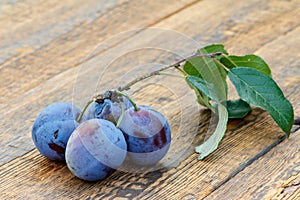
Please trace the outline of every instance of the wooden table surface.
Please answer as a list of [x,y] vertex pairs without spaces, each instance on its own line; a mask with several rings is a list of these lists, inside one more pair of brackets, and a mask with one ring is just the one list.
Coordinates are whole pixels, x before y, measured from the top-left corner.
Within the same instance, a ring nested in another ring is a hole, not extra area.
[[[217,150],[201,162],[197,160],[197,155],[188,149],[172,166],[154,171],[139,173],[117,171],[106,180],[93,183],[84,182],[74,177],[64,164],[47,160],[35,148],[31,139],[31,128],[34,120],[40,111],[49,104],[59,101],[72,101],[81,107],[95,93],[122,83],[161,64],[170,64],[180,56],[188,55],[200,46],[216,43],[223,43],[229,52],[236,55],[256,54],[264,58],[271,68],[274,78],[293,105],[296,119],[300,117],[300,66],[300,0],[254,0],[248,1],[220,0],[174,0],[162,1],[128,0],[117,1],[75,0],[1,0],[0,5],[0,99],[0,199],[185,199],[300,199],[300,135],[299,126],[293,126],[290,138],[285,139],[284,134],[265,111],[255,108],[244,120],[230,120],[225,137]],[[210,120],[210,114],[202,109],[194,109],[195,97],[180,80],[169,77],[155,77],[152,81],[137,85],[131,93],[138,103],[149,104],[157,108],[165,114],[170,121],[173,133],[179,135],[192,134],[187,143],[192,147],[201,142],[205,136]],[[174,151],[181,149],[180,145],[174,147]],[[184,104],[177,101],[184,99]]]

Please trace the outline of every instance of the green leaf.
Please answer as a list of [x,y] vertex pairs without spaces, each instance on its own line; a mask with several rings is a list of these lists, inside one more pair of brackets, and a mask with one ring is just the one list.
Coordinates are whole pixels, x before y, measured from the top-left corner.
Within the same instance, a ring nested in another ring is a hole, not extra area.
[[[206,54],[218,52],[222,52],[224,55],[228,55],[227,51],[224,49],[224,45],[220,44],[213,44],[199,49],[199,53],[202,54]],[[227,71],[218,63],[217,63],[210,58],[205,58],[212,61],[219,71],[218,75],[221,75],[221,77],[220,77],[225,87],[226,95],[226,100],[227,98],[227,90],[228,90],[226,81],[227,75]],[[219,59],[223,56],[215,56],[216,59]]]
[[[217,101],[221,101],[227,99],[227,87],[226,78],[227,74],[225,70],[221,66],[217,66],[211,58],[205,57],[196,57],[186,61],[183,68],[186,73],[190,75],[186,79],[189,86],[195,91],[197,98],[198,103],[212,110],[212,107],[209,101],[211,100]],[[204,87],[202,89],[199,84],[200,84]]]
[[218,145],[222,139],[225,133],[227,125],[228,117],[227,109],[220,103],[218,105],[219,120],[216,128],[214,132],[210,137],[209,139],[199,146],[195,147],[195,151],[200,154],[198,157],[199,160],[201,160],[217,149]]
[[241,99],[237,99],[239,100],[230,100],[226,102],[226,107],[228,112],[229,118],[230,119],[237,119],[245,117],[251,110],[251,108],[249,104]]
[[[228,118],[231,119],[240,119],[245,117],[251,110],[251,108],[249,104],[241,99],[236,99],[238,100],[229,100],[221,103],[227,108],[228,116]],[[212,106],[214,110],[215,109],[217,113],[217,104],[212,105]]]
[[224,49],[224,45],[222,44],[213,44],[206,46],[200,49],[199,48],[199,52],[204,53],[211,53],[222,52],[223,54],[228,55],[228,52]]
[[230,55],[232,56],[225,56],[220,59],[220,60],[227,68],[231,69],[237,67],[246,67],[253,68],[271,77],[271,71],[269,67],[265,61],[261,58],[259,56],[253,55],[238,56],[234,56]]
[[197,69],[191,62],[187,61],[186,61],[183,67],[183,70],[189,75],[197,77],[202,78],[201,74],[200,73],[198,69],[197,71]]
[[238,93],[241,98],[248,103],[262,108],[268,111],[271,116],[274,120],[281,128],[289,136],[293,121],[294,116],[293,112],[293,108],[291,104],[284,96],[282,92],[278,86],[272,78],[254,69],[245,67],[240,67],[231,69],[228,73],[230,79],[236,88]]
[[204,106],[211,110],[212,110],[212,107],[210,103],[210,98],[199,91],[200,90],[195,89],[194,88],[197,99],[197,101],[199,104]]
[[207,96],[211,99],[212,99],[211,94],[210,96],[209,88],[208,88],[206,83],[204,79],[203,81],[203,78],[192,76],[188,75],[186,78],[186,81],[203,93],[203,94]]
[[[187,77],[190,77],[188,76],[187,75],[186,80],[187,84],[194,90],[197,98],[197,102],[201,105],[206,107],[212,110],[212,107],[210,103],[210,98],[206,95],[204,94],[196,87],[188,80],[187,81]],[[197,76],[196,78],[198,78]]]
[[[204,80],[209,92],[209,97],[216,102],[226,100],[227,96],[227,86],[226,79],[223,77],[214,61],[209,58],[205,57],[195,57],[197,58],[188,59],[190,60],[186,61],[185,66],[188,66],[194,68],[193,70],[198,72],[201,75],[197,77],[204,79],[202,80]],[[186,70],[186,68],[183,69]]]
[[[224,45],[220,44],[212,44],[199,49],[199,53],[204,54],[208,54],[212,53],[221,52],[226,55],[228,55],[228,52],[224,49]],[[190,62],[186,62],[184,66],[183,67],[184,71],[188,74],[192,76],[194,76],[202,78],[199,72]],[[221,65],[220,67],[217,63],[217,65],[219,68],[219,70],[223,78],[226,79],[227,73]],[[220,58],[223,56],[216,56],[216,58]]]

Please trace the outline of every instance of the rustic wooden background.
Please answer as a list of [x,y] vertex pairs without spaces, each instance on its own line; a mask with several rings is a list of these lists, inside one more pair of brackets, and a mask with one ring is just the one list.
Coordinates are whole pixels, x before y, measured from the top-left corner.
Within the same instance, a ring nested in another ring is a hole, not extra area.
[[[185,199],[300,199],[300,144],[299,125],[295,125],[290,138],[286,139],[283,133],[266,112],[256,108],[243,120],[231,120],[225,137],[218,150],[202,161],[197,161],[197,155],[188,149],[174,166],[152,172],[138,173],[117,172],[107,179],[96,183],[88,183],[75,178],[68,170],[65,164],[50,161],[41,156],[35,148],[31,140],[31,127],[36,116],[48,104],[59,101],[76,101],[80,106],[98,89],[108,88],[117,83],[122,83],[125,73],[127,77],[146,72],[148,68],[135,67],[145,62],[172,63],[176,56],[157,50],[137,50],[147,43],[157,47],[168,45],[187,53],[193,51],[194,46],[181,40],[175,41],[163,32],[155,31],[149,32],[147,28],[155,27],[159,30],[171,30],[194,39],[201,45],[223,42],[230,53],[239,55],[246,54],[256,54],[264,58],[270,66],[275,79],[294,107],[295,117],[299,119],[300,109],[299,97],[300,91],[300,0],[253,0],[249,1],[217,0],[180,0],[157,1],[135,0],[111,1],[81,0],[1,0],[0,5],[0,136],[0,199]],[[156,77],[153,81],[161,84],[138,85],[133,95],[138,102],[152,105],[163,111],[170,121],[175,134],[182,136],[186,133],[187,140],[194,145],[202,141],[209,124],[210,114],[204,110],[198,110],[193,107],[194,97],[182,83],[169,77]],[[99,83],[95,74],[102,71],[106,72]],[[178,96],[183,98],[186,104],[178,104]],[[194,134],[198,128],[195,139],[189,138],[188,133]],[[181,118],[181,112],[186,112],[188,117]],[[179,133],[178,123],[183,127]],[[115,57],[119,55],[123,55],[119,60]],[[112,58],[117,60],[111,63]]]

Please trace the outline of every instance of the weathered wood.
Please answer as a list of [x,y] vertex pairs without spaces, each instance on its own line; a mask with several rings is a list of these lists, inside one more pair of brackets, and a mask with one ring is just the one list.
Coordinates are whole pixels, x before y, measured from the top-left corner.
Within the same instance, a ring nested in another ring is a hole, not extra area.
[[[32,122],[37,114],[40,110],[35,108],[42,108],[46,105],[53,102],[66,100],[71,98],[71,89],[61,88],[60,93],[56,91],[54,96],[50,94],[50,91],[56,90],[63,85],[68,84],[74,80],[73,76],[76,76],[76,69],[70,70],[66,74],[62,74],[53,78],[45,84],[35,88],[33,91],[30,91],[19,98],[13,99],[8,103],[3,105],[5,108],[5,113],[10,113],[8,117],[0,123],[5,125],[0,130],[4,133],[3,138],[8,138],[3,142],[7,149],[1,153],[2,157],[15,157],[32,148],[32,144],[28,136]],[[187,28],[180,23],[180,20],[186,19],[183,23],[191,23],[191,20],[197,17],[200,19],[204,18],[209,18],[214,13],[220,12],[226,8],[233,11],[227,13],[229,21],[231,20],[231,13],[235,10],[241,10],[245,5],[236,4],[238,5],[233,8],[230,2],[224,2],[222,7],[216,6],[220,3],[211,1],[213,2],[201,2],[200,5],[191,6],[186,11],[184,10],[173,17],[170,17],[165,20],[167,23],[165,24],[166,28],[171,28],[188,32],[184,32],[188,35],[202,33],[202,35],[207,37],[211,35],[216,31],[215,29],[207,29],[207,24],[200,24],[197,26],[192,24]],[[64,43],[64,46],[60,46],[61,49],[66,49],[74,43],[71,41],[81,38],[86,41],[86,38],[97,38],[98,32],[94,32],[93,26],[89,25],[90,29],[86,29],[85,32],[90,30],[90,34],[81,34],[79,38],[75,37],[73,31],[71,34],[69,43]],[[83,44],[69,53],[70,57],[66,60],[64,66],[68,68],[73,65],[73,62],[77,63],[78,61],[77,57],[72,57],[70,56],[75,54],[77,56],[86,48]],[[44,76],[50,77],[52,73],[47,70],[53,71],[46,62],[40,66],[41,71],[32,69],[32,73],[39,74],[35,76]],[[51,65],[59,71],[64,68],[61,63],[55,67],[55,65],[62,56],[66,57],[66,54],[54,54],[51,58],[53,59]],[[289,12],[290,10],[286,8],[282,12],[291,14],[287,16],[282,15],[283,27],[290,23],[289,19],[297,15],[297,13]],[[218,27],[222,26],[224,22],[222,20],[226,16],[222,15],[215,18],[215,21],[209,21],[208,24],[219,24]],[[240,34],[238,38],[235,34],[224,42],[231,48],[230,41],[233,42],[240,37],[245,37],[248,33]],[[30,59],[32,58],[27,58],[29,63],[38,63],[41,58],[40,52],[33,55],[35,60]],[[11,80],[22,79],[22,75],[15,77],[17,75],[11,76],[6,76],[10,74],[0,73],[5,77],[10,77]],[[131,39],[121,46],[115,47],[120,49],[124,48],[135,39]],[[16,125],[19,121],[23,121],[26,119],[30,119],[29,124]],[[259,24],[247,24],[254,30],[262,26]],[[197,11],[202,8],[210,8],[210,12],[202,13]],[[270,33],[276,32],[279,36],[283,33],[275,31],[271,29],[265,30]],[[265,23],[273,19],[268,15],[266,15]],[[250,2],[248,6],[255,8],[255,2]],[[16,133],[26,134],[25,137],[18,137]],[[120,68],[116,73],[122,74],[126,69],[125,67],[121,72]],[[11,126],[15,127],[14,132],[9,131]],[[25,85],[24,80],[22,85],[23,86],[17,90],[23,91],[22,87]],[[194,16],[187,17],[189,13],[194,13]],[[281,62],[287,62],[282,58],[277,64]],[[274,59],[271,54],[269,59],[266,61]],[[99,66],[102,63],[99,61],[95,63]],[[275,28],[279,30],[280,25],[276,25]],[[246,17],[247,9],[242,16]],[[163,26],[163,21],[159,24],[157,26]],[[88,54],[85,49],[83,55],[87,55]],[[161,37],[160,41],[168,40]],[[59,43],[53,44],[58,48]],[[137,7],[133,6],[133,13]],[[240,44],[233,44],[236,46],[243,46]],[[39,96],[32,97],[32,93]],[[292,42],[289,47],[290,48],[294,47],[293,46]],[[239,27],[240,23],[236,23],[236,26]],[[294,24],[293,23],[289,30],[293,28]],[[98,56],[101,60],[104,56]],[[104,21],[98,19],[99,23]],[[175,24],[172,27],[168,24]],[[248,36],[253,38],[253,34]],[[28,84],[32,86],[32,81]],[[6,90],[8,88],[4,87],[2,89]],[[236,27],[231,27],[231,29],[235,29]],[[276,15],[280,16],[281,12]],[[176,25],[175,20],[179,23]],[[44,54],[48,51],[45,49]],[[273,50],[277,48],[269,48]],[[47,54],[45,55],[49,56],[52,54]],[[293,56],[297,56],[297,54],[293,54]],[[119,74],[115,74],[116,78]],[[25,111],[30,109],[30,112]],[[258,39],[258,46],[260,44]],[[285,73],[280,76],[286,75]],[[294,11],[294,8],[290,9]],[[116,17],[118,20],[120,17]],[[264,21],[262,17],[261,21]],[[243,47],[247,49],[247,46]],[[16,62],[16,68],[18,65]],[[276,68],[278,65],[274,65]],[[38,79],[34,79],[35,82]],[[47,98],[43,97],[47,95]],[[156,41],[152,41],[154,42],[159,43]],[[229,31],[230,27],[228,27]],[[66,80],[59,80],[64,79]]]
[[298,199],[300,186],[300,165],[299,142],[300,138],[299,131],[297,131],[288,139],[287,139],[255,162],[219,188],[206,198],[209,199],[283,199]]
[[[176,2],[167,8],[163,7],[163,3],[134,1],[118,6],[102,16],[96,18],[90,23],[80,25],[73,30],[61,36],[38,50],[32,50],[31,54],[4,64],[4,69],[19,68],[19,72],[13,71],[1,71],[1,80],[0,95],[8,94],[1,101],[5,119],[0,119],[1,143],[0,156],[0,197],[6,199],[44,199],[49,198],[70,199],[107,199],[111,198],[130,199],[200,199],[214,194],[219,195],[222,187],[230,189],[230,183],[236,187],[236,183],[232,182],[243,172],[253,173],[252,168],[258,170],[264,162],[259,161],[265,159],[269,164],[271,172],[264,172],[280,178],[277,174],[284,174],[288,168],[283,166],[278,173],[271,166],[276,160],[266,156],[277,151],[277,144],[281,142],[279,148],[284,150],[285,144],[292,143],[296,145],[297,132],[288,140],[282,142],[283,134],[267,113],[259,109],[255,109],[243,120],[234,120],[229,123],[227,133],[219,149],[203,161],[198,162],[190,147],[184,155],[184,159],[176,167],[141,174],[117,172],[107,179],[96,183],[86,183],[75,178],[62,163],[51,162],[44,158],[34,149],[30,137],[30,129],[35,117],[45,105],[57,101],[68,101],[72,99],[81,106],[93,93],[95,89],[109,88],[116,83],[121,83],[127,72],[144,62],[160,62],[165,64],[174,61],[177,57],[160,50],[132,51],[148,43],[154,46],[165,45],[173,38],[157,32],[138,31],[123,40],[117,37],[113,44],[106,49],[96,49],[90,59],[82,61],[84,69],[80,67],[80,59],[85,58],[90,54],[93,44],[104,40],[117,33],[130,27],[129,22],[133,23],[132,28],[139,26],[145,27],[154,24],[158,27],[176,30],[198,40],[200,45],[215,42],[221,42],[228,46],[230,52],[239,54],[256,52],[264,57],[271,66],[275,78],[284,88],[284,92],[293,103],[296,116],[300,115],[298,99],[299,93],[299,40],[294,39],[299,35],[299,8],[296,1],[262,1],[238,2],[227,0],[220,5],[220,1]],[[210,117],[208,113],[202,113],[200,121],[197,115],[198,110],[192,108],[193,96],[179,79],[157,77],[145,83],[157,82],[165,84],[146,86],[142,84],[136,85],[137,92],[133,96],[138,102],[158,106],[171,121],[172,129],[177,136],[181,109],[189,111],[191,116],[180,123],[185,126],[183,130],[187,135],[195,134],[197,123],[201,123],[192,147],[205,139]],[[96,84],[101,73],[95,73],[106,68],[100,64],[108,64],[110,60],[119,55],[123,56],[110,64],[101,80],[101,85]],[[25,62],[27,67],[31,63],[41,68],[27,68],[34,74],[29,78],[26,71],[21,71],[20,61]],[[264,185],[274,187],[272,195],[279,191],[278,184],[261,178]],[[180,41],[175,44],[187,52],[194,51]],[[294,180],[292,176],[287,176],[281,179],[288,185]],[[298,156],[286,151],[281,158],[285,155],[292,160]],[[187,102],[179,107],[177,100],[182,96]],[[126,18],[118,11],[128,8]],[[298,165],[290,163],[290,168],[297,170]],[[146,69],[135,68],[138,73],[144,73]],[[241,191],[251,191],[244,184]],[[290,197],[299,195],[299,188]],[[71,93],[74,88],[76,92],[76,97]],[[228,193],[229,199],[235,196],[234,190],[231,197]],[[12,84],[18,78],[20,83]],[[146,16],[137,20],[136,16]],[[78,75],[77,83],[73,82]],[[121,55],[129,51],[129,55]],[[252,178],[252,184],[257,183]]]
[[[242,127],[240,121],[236,121],[230,124],[227,135],[219,149],[202,162],[197,161],[195,153],[190,156],[174,168],[168,170],[164,170],[140,174],[132,174],[121,172],[117,172],[107,179],[103,181],[95,183],[86,183],[75,178],[67,169],[63,164],[52,162],[44,158],[35,150],[31,151],[23,156],[1,166],[0,170],[1,172],[0,193],[4,194],[8,198],[12,197],[19,198],[41,198],[60,197],[61,199],[98,197],[100,199],[112,197],[145,198],[155,199],[160,198],[169,198],[173,197],[173,199],[186,198],[191,195],[195,198],[199,198],[204,197],[210,193],[217,187],[244,168],[259,156],[277,144],[277,138],[281,135],[276,126],[268,116],[266,112],[256,109],[245,120]],[[272,127],[272,134],[265,132],[265,126]],[[200,130],[201,133],[207,127],[203,126]],[[207,121],[200,121],[203,123],[207,124]],[[258,121],[262,122],[259,124],[255,123]],[[244,141],[239,143],[236,141]]]
[[[34,3],[33,8],[31,8],[29,1],[23,5],[24,9],[15,15],[14,12],[8,14],[11,18],[4,18],[4,27],[0,33],[3,37],[4,51],[20,51],[20,53],[15,55],[7,55],[6,62],[2,61],[0,68],[0,81],[1,86],[0,93],[0,103],[4,103],[3,107],[9,104],[10,100],[37,86],[42,82],[64,71],[80,64],[85,57],[91,52],[95,45],[121,32],[139,28],[144,28],[154,24],[193,3],[192,0],[162,2],[136,1],[121,3],[118,7],[114,7],[105,1],[102,2],[91,0],[87,2],[67,0],[68,1],[55,1],[39,3]],[[15,19],[26,18],[26,21],[22,20],[14,26],[11,25]],[[105,44],[107,48],[115,45],[122,41],[118,40],[113,43]],[[15,36],[13,41],[7,39],[9,34]],[[27,41],[30,47],[25,49]],[[172,7],[166,6],[172,3]],[[36,13],[30,9],[37,10]],[[10,41],[12,44],[5,44]],[[107,4],[105,7],[101,4]],[[44,34],[41,34],[41,29]],[[107,7],[111,8],[106,10]]]
[[[164,18],[193,3],[194,2],[188,0],[180,2],[176,1],[172,2],[167,2],[163,1],[159,3],[144,1],[132,1],[127,4],[122,4],[118,7],[111,10],[89,23],[85,23],[69,32],[58,36],[55,40],[32,53],[11,61],[0,66],[0,108],[3,114],[7,114],[5,118],[0,118],[0,128],[1,136],[0,143],[6,147],[0,150],[0,163],[8,161],[32,149],[32,143],[29,135],[33,121],[42,108],[51,103],[57,101],[64,101],[72,99],[72,83],[76,76],[76,69],[72,71],[71,69],[81,64],[85,58],[89,57],[96,44],[119,33],[130,29],[146,27]],[[113,43],[105,45],[109,48],[124,40],[124,38],[117,38]],[[58,4],[63,8],[57,9],[64,13],[64,4]],[[47,4],[41,4],[42,10],[47,8]],[[71,20],[72,16],[66,15],[66,21]],[[166,7],[168,3],[172,3],[173,7]],[[61,86],[68,84],[68,89]],[[139,18],[146,13],[148,13],[145,17]],[[66,74],[59,74],[69,70]],[[25,29],[30,29],[30,25]],[[38,97],[33,95],[38,93]]]
[[300,198],[300,189],[299,188],[290,196],[289,196],[288,200],[296,200]]
[[[204,161],[202,162],[197,161],[195,155],[191,155],[176,167],[172,169],[141,174],[131,174],[118,172],[104,181],[96,183],[86,183],[75,178],[71,174],[63,164],[52,162],[44,158],[35,150],[6,164],[2,165],[0,169],[1,185],[0,192],[8,198],[41,198],[58,197],[62,199],[75,198],[88,198],[90,197],[102,199],[105,197],[136,197],[137,199],[149,197],[150,199],[157,198],[168,198],[173,197],[173,199],[184,198],[200,198],[206,196],[246,167],[277,144],[274,139],[281,135],[276,133],[278,129],[267,114],[259,109],[255,109],[244,121],[239,120],[231,122],[229,128],[227,135],[219,149]],[[272,127],[274,133],[265,132],[265,126]],[[270,146],[265,146],[268,139]],[[204,126],[199,130],[203,132]],[[244,141],[239,143],[236,141]],[[258,121],[262,123],[257,124]]]
[[56,0],[52,1],[43,1],[39,0],[29,1],[27,0],[23,1],[18,0],[14,1],[1,1],[0,10],[1,29],[0,34],[0,63],[10,63],[14,60],[16,60],[52,42],[58,37],[64,35],[78,26],[91,22],[115,7],[127,2],[125,1],[121,2],[113,1],[99,1],[87,0],[84,4],[80,1],[77,0],[73,1],[69,0],[61,1]]

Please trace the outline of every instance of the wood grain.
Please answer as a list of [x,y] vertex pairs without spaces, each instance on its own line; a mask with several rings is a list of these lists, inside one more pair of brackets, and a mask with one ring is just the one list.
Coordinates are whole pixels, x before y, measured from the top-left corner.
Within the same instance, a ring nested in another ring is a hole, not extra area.
[[[64,71],[80,64],[88,55],[97,44],[121,32],[133,29],[147,27],[166,17],[192,3],[192,0],[175,1],[167,2],[163,1],[158,4],[153,2],[143,1],[131,1],[106,10],[98,1],[89,1],[82,6],[82,1],[59,1],[43,3],[32,6],[37,8],[38,13],[30,12],[31,6],[25,3],[24,10],[16,15],[10,14],[12,17],[6,21],[10,27],[12,18],[28,17],[27,15],[32,14],[28,22],[13,26],[21,30],[15,30],[11,28],[2,29],[5,42],[11,41],[5,38],[15,32],[19,32],[13,40],[11,46],[15,46],[13,42],[18,39],[25,39],[29,41],[29,47],[34,47],[34,40],[43,41],[39,48],[26,50],[26,52],[7,58],[8,60],[0,65],[0,79],[1,83],[0,98],[0,102],[4,106],[8,105],[10,100],[37,86],[42,82]],[[121,41],[112,41],[115,43],[106,44],[106,49],[117,44]],[[48,9],[52,4],[55,5],[51,10]],[[40,29],[47,33],[41,34]],[[171,2],[172,7],[167,7]],[[148,10],[148,15],[144,15]],[[50,16],[60,16],[50,18]],[[77,17],[81,20],[76,21]],[[91,19],[85,19],[86,16]],[[37,32],[32,33],[35,29]]]
[[[114,174],[106,180],[95,183],[86,183],[75,178],[67,169],[63,164],[52,162],[44,158],[35,150],[33,150],[26,154],[8,163],[1,166],[1,172],[0,193],[9,198],[13,197],[19,199],[42,198],[58,197],[62,199],[77,198],[81,199],[90,198],[96,198],[100,199],[116,197],[126,197],[130,199],[136,197],[136,199],[145,198],[151,199],[164,198],[174,199],[185,198],[193,194],[194,198],[201,198],[206,196],[245,167],[278,143],[278,139],[282,134],[266,113],[259,109],[255,109],[244,121],[235,121],[230,124],[229,130],[220,148],[204,161],[202,162],[197,161],[195,153],[191,155],[172,169],[165,169],[141,174],[118,172]],[[197,144],[203,137],[203,131],[209,123],[206,121],[201,121],[204,125],[200,127],[199,134],[195,141]],[[271,135],[265,131],[265,126],[273,127]],[[255,123],[258,121],[262,122],[259,124]],[[238,144],[237,141],[244,141]]]
[[[219,199],[225,196],[232,200],[236,197],[247,198],[263,197],[284,198],[295,198],[299,197],[297,153],[298,132],[294,133],[290,139],[284,141],[284,134],[267,114],[260,109],[255,109],[243,120],[231,120],[226,135],[218,150],[202,162],[196,160],[197,155],[192,153],[193,147],[207,138],[207,130],[210,126],[210,114],[205,111],[200,111],[193,106],[194,96],[179,80],[168,77],[156,77],[133,88],[133,96],[138,102],[155,106],[165,114],[171,122],[172,130],[178,141],[182,143],[185,135],[189,137],[186,141],[191,142],[176,164],[153,172],[135,173],[117,172],[107,179],[96,183],[86,183],[74,177],[68,170],[64,164],[52,162],[42,157],[34,148],[30,138],[30,129],[36,116],[46,105],[56,101],[72,101],[81,106],[95,93],[122,83],[129,77],[136,75],[131,73],[143,74],[157,65],[153,64],[148,68],[140,68],[146,63],[168,64],[173,62],[180,57],[194,51],[194,44],[176,40],[175,35],[157,31],[140,30],[116,37],[112,37],[125,30],[154,25],[159,28],[175,30],[198,41],[197,45],[220,42],[225,44],[231,52],[236,54],[255,53],[262,56],[270,65],[275,80],[279,82],[295,109],[295,115],[300,116],[299,104],[297,98],[300,92],[299,43],[296,39],[300,32],[299,28],[300,8],[297,1],[282,1],[278,0],[241,2],[228,0],[220,2],[214,1],[188,1],[161,2],[149,1],[129,1],[113,6],[101,15],[96,15],[83,23],[71,23],[69,31],[65,32],[56,27],[58,34],[52,34],[53,40],[47,41],[39,48],[30,47],[30,52],[9,58],[1,64],[0,107],[5,118],[0,118],[0,145],[4,148],[0,148],[0,199],[46,199],[50,198],[67,199],[203,199]],[[72,6],[69,1],[60,1],[56,8],[58,13]],[[85,7],[76,6],[75,12],[83,13],[91,6],[95,5],[95,1],[89,1]],[[98,48],[91,52],[95,44],[106,40],[113,41],[105,48]],[[75,14],[70,12],[61,17],[62,23],[67,24]],[[165,52],[171,41],[177,41],[173,52]],[[35,25],[42,30],[51,25],[51,20],[46,21],[45,26]],[[30,23],[24,32],[26,38],[31,34]],[[13,9],[5,20],[12,20],[10,16],[20,13]],[[38,2],[33,2],[33,7],[49,6]],[[142,48],[150,44],[161,49],[148,49]],[[248,178],[250,184],[245,184],[242,178]],[[182,111],[189,116],[182,119]],[[29,7],[29,2],[24,2],[25,8]],[[229,190],[242,185],[238,190]],[[175,147],[171,153],[177,153]],[[268,192],[260,188],[269,188]],[[256,187],[257,194],[252,193]],[[27,27],[20,22],[20,26]],[[179,131],[181,126],[183,134]]]
[[218,199],[222,198],[227,199],[239,199],[243,198],[250,199],[297,199],[296,196],[299,196],[300,180],[300,175],[299,150],[300,152],[299,143],[299,131],[296,131],[291,137],[280,144],[255,162],[225,184],[223,185],[206,198],[209,199]]
[[[111,10],[95,19],[91,22],[85,23],[69,32],[61,35],[47,45],[29,54],[8,63],[4,63],[0,68],[0,107],[8,117],[0,119],[0,130],[2,134],[0,139],[1,145],[6,147],[0,151],[0,163],[6,162],[24,153],[33,148],[30,138],[30,130],[34,119],[44,106],[53,102],[71,100],[72,96],[72,85],[69,84],[73,82],[76,75],[76,69],[72,71],[72,68],[79,67],[85,59],[89,57],[96,44],[120,32],[130,29],[146,27],[189,5],[193,1],[174,1],[172,8],[166,7],[164,1],[159,4],[155,3],[140,1],[131,1],[131,2]],[[107,45],[106,48],[113,46],[124,40],[124,38],[116,38],[118,39]],[[146,10],[149,14],[145,17],[142,17]],[[68,84],[68,89],[61,87]],[[43,4],[40,6],[46,6],[45,10],[48,6]],[[66,4],[58,4],[63,7]],[[36,93],[38,96],[31,95]],[[59,9],[63,12],[63,8]],[[69,70],[69,72],[61,73]],[[135,19],[142,18],[139,20]]]
[[8,63],[25,56],[55,40],[56,38],[69,32],[80,25],[88,23],[99,17],[115,7],[128,2],[124,1],[119,2],[117,1],[97,1],[87,0],[84,4],[80,1],[73,1],[67,0],[63,1],[46,1],[38,0],[30,1],[26,0],[24,1],[16,0],[18,1],[9,2],[1,1],[0,13],[1,27],[0,36],[1,40],[1,63]]
[[[32,144],[28,134],[33,120],[40,110],[48,104],[57,101],[63,101],[73,98],[71,97],[72,85],[69,85],[69,89],[62,88],[62,85],[69,84],[70,82],[74,82],[74,76],[76,76],[76,68],[73,70],[69,69],[73,62],[78,61],[77,57],[71,57],[74,53],[70,53],[70,59],[65,60],[65,65],[69,70],[62,74],[53,77],[52,79],[28,92],[17,98],[12,99],[9,103],[3,105],[8,116],[6,119],[1,119],[3,125],[1,131],[5,134],[2,140],[7,148],[1,155],[8,160],[10,156],[15,157],[32,148]],[[203,32],[203,35],[213,35],[216,29],[209,29],[204,31],[207,27],[206,23],[197,26],[192,24],[189,29],[181,25],[185,23],[191,23],[191,18],[208,18],[212,14],[209,12],[205,13],[201,12],[202,13],[196,12],[202,8],[210,8],[212,13],[219,12],[214,8],[219,8],[220,11],[226,8],[228,9],[227,15],[227,19],[231,19],[231,13],[244,7],[254,7],[251,9],[255,9],[255,2],[250,2],[248,6],[238,3],[236,7],[232,7],[230,1],[224,3],[224,7],[216,7],[218,3],[213,1],[209,3],[205,2],[201,2],[200,5],[196,4],[194,6],[190,6],[189,9],[183,10],[172,17],[169,17],[156,26],[161,26],[165,23],[166,28],[171,28],[178,31],[182,29],[187,36],[192,34],[196,35]],[[31,69],[39,76],[44,76],[39,73],[41,73],[49,77],[50,77],[51,73],[47,71],[49,69],[49,65],[46,63],[41,66],[39,64],[39,70]],[[94,62],[96,66],[95,67],[107,62],[107,58],[114,58],[115,56],[110,55],[107,53],[94,58],[99,60]],[[132,39],[123,44],[121,44],[111,51],[115,53],[119,51],[119,49],[128,49],[128,44],[137,43]],[[55,67],[59,71],[64,69],[60,64],[56,66],[57,59],[62,56],[54,54],[51,66]],[[208,22],[208,24],[215,23],[220,26],[224,23],[221,19],[226,19],[224,15],[218,18],[214,18],[214,22]],[[230,39],[223,41],[230,47],[230,41],[233,42],[240,37],[245,37],[244,34],[240,34],[239,37],[234,36]],[[5,77],[12,79],[10,80],[21,79],[27,76],[21,75],[17,78],[15,73],[12,77],[4,73],[0,73]],[[91,34],[88,34],[88,38],[97,37],[98,33],[93,31],[95,29],[90,26]],[[149,39],[149,42],[155,42],[155,44],[164,43],[164,37],[158,37],[159,41]],[[81,46],[83,47],[72,49],[76,52],[76,56],[80,54],[87,44]],[[28,59],[30,63],[38,63],[41,58],[39,53],[35,57],[37,60]],[[257,24],[247,24],[253,29],[261,27],[261,24]],[[125,67],[124,69],[115,71],[115,77],[127,70]],[[20,125],[15,124],[25,119],[29,119],[28,123]],[[26,85],[23,80],[20,88],[16,87],[18,90],[23,91]],[[282,66],[286,65],[286,61],[284,59],[280,59],[274,67],[277,67],[280,62],[284,62]],[[36,81],[40,82],[41,80],[35,79],[27,83],[32,87],[32,82]],[[273,19],[269,15],[265,15],[268,17],[264,20],[267,22]],[[281,11],[285,13],[290,13],[288,7]],[[296,15],[293,11],[287,18],[288,19]],[[288,47],[289,49],[294,48],[294,43],[290,43]],[[274,59],[270,53],[267,61]],[[188,13],[195,13],[192,17],[187,17]],[[290,22],[289,20],[283,21],[283,26]],[[65,49],[69,46],[65,43],[61,49]],[[187,20],[183,23],[179,23],[183,19]],[[55,91],[55,95],[51,95],[51,91]],[[10,131],[11,127],[14,127],[15,131]],[[86,38],[86,35],[80,35],[80,37]],[[84,52],[85,56],[91,52]],[[85,66],[89,66],[89,63],[85,62]],[[275,31],[267,29],[268,32],[273,32]],[[74,36],[73,40],[80,39]],[[106,59],[106,61],[101,62],[101,59]],[[274,79],[278,80],[275,73]],[[239,22],[235,26],[240,27]],[[292,57],[298,55],[295,52]],[[81,87],[88,88],[84,86],[85,81]],[[1,87],[5,90],[9,87]],[[170,24],[174,24],[175,26],[171,27]],[[137,7],[133,6],[133,11]],[[281,12],[276,15],[281,16]],[[176,21],[180,24],[176,25],[175,21]],[[249,37],[253,36],[245,33]],[[33,94],[39,96],[32,97]],[[293,68],[297,69],[296,64]],[[18,136],[21,132],[22,137]],[[291,29],[295,26],[293,23]],[[280,27],[278,24],[275,28]],[[233,44],[236,46],[242,46],[240,45]],[[294,10],[293,6],[290,10]],[[278,36],[282,33],[278,32]],[[72,46],[72,42],[68,43]],[[269,48],[273,50],[277,48]],[[86,83],[86,85],[90,85],[90,83]],[[56,91],[59,87],[60,91]],[[58,44],[55,44],[57,49]],[[45,55],[50,56],[50,53]],[[280,75],[284,76],[286,73]],[[117,16],[116,19],[120,19]],[[234,30],[236,27],[232,27]],[[74,35],[72,31],[71,35]],[[137,37],[141,39],[141,36]],[[258,46],[259,49],[260,42]],[[272,11],[272,7],[270,13]],[[263,20],[263,18],[259,20]],[[192,51],[190,50],[186,52]]]

